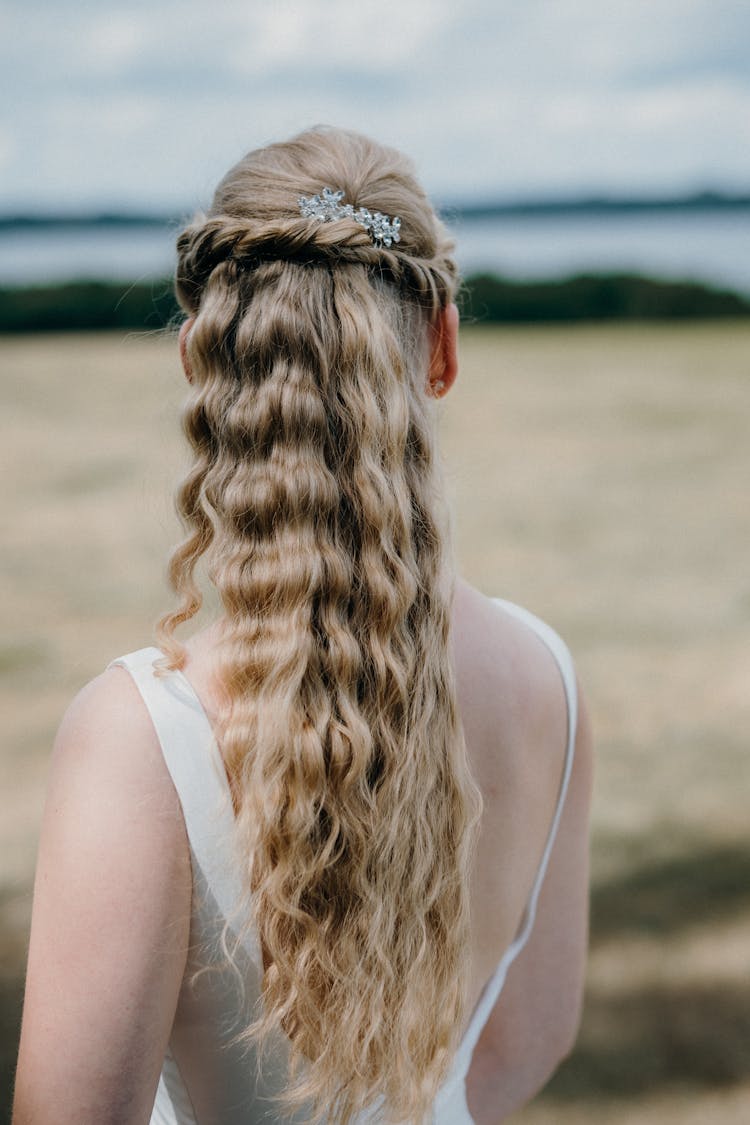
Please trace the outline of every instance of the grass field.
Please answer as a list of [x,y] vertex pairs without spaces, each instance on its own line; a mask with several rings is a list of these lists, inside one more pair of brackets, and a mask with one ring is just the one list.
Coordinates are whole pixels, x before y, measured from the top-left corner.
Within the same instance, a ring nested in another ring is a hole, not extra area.
[[[560,630],[573,648],[590,702],[598,748],[593,817],[592,936],[585,1013],[577,1049],[542,1095],[514,1119],[519,1125],[741,1124],[750,1120],[750,507],[750,324],[465,330],[460,379],[441,407],[447,482],[454,513],[456,553],[463,574],[482,590],[526,604]],[[49,750],[60,715],[76,690],[115,656],[150,642],[152,621],[165,604],[164,561],[178,530],[171,512],[171,487],[182,469],[183,451],[175,415],[183,394],[173,340],[147,335],[88,335],[0,340],[3,475],[0,688],[5,738],[1,754],[0,871],[0,1106],[6,1106],[15,1051],[35,849]]]

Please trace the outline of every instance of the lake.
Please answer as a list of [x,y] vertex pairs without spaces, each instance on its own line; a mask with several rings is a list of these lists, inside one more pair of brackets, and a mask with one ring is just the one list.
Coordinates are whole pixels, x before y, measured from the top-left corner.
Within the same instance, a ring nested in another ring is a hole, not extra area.
[[[516,278],[559,277],[582,271],[606,272],[627,271],[668,278],[690,278],[750,294],[750,210],[717,210],[603,214],[563,214],[472,219],[464,218],[450,224],[457,241],[457,257],[463,272],[489,271]],[[177,224],[158,226],[97,225],[83,228],[55,228],[0,231],[0,285],[29,284],[81,278],[143,280],[168,276],[172,268]]]

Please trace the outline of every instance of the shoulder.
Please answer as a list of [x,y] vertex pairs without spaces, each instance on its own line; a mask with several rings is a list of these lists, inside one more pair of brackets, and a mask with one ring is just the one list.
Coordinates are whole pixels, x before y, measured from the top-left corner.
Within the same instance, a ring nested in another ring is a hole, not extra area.
[[189,933],[191,893],[190,855],[180,808],[147,711],[126,669],[113,666],[84,687],[69,705],[55,740],[37,861],[16,1096],[19,1120],[120,1120],[123,1106],[132,1107],[132,1117],[145,1120],[153,1099],[185,965]]
[[[566,764],[571,710],[575,725],[566,802],[585,810],[592,794],[593,751],[586,704],[572,658],[563,640],[538,618],[503,605],[463,582],[457,588],[454,609],[454,643],[461,716],[479,782],[498,820],[506,820],[511,832],[513,818],[520,817],[519,831],[544,840],[557,803]],[[567,688],[558,660],[540,634],[546,635],[567,668]]]
[[175,848],[183,847],[184,832],[179,801],[161,752],[159,741],[148,711],[130,674],[124,667],[113,665],[85,685],[70,703],[61,721],[53,747],[48,788],[48,806],[55,810],[57,819],[65,818],[72,823],[95,822],[100,830],[108,819],[112,830],[118,825],[136,827],[144,834],[142,842],[157,838],[162,848],[170,837]]
[[[75,898],[79,905],[76,927],[67,926],[77,942],[87,933],[109,932],[113,943],[134,932],[133,911],[138,913],[140,927],[189,913],[191,880],[189,846],[181,807],[146,708],[127,670],[115,665],[91,681],[74,698],[63,717],[54,744],[39,846],[35,902],[36,915],[55,919],[59,931],[66,903]],[[135,944],[128,956],[136,957]]]
[[[462,581],[457,586],[454,619],[454,643],[459,680],[463,681],[464,693],[472,698],[471,712],[485,713],[487,723],[504,732],[506,741],[564,749],[566,742],[568,708],[577,701],[574,666],[566,645],[550,626],[526,610],[501,603]],[[560,660],[566,665],[569,683],[566,689]]]
[[54,752],[58,756],[62,748],[82,737],[87,744],[93,735],[106,733],[109,737],[118,733],[137,736],[141,742],[152,742],[152,747],[157,743],[156,734],[133,678],[124,666],[112,664],[80,689],[67,708],[60,725]]

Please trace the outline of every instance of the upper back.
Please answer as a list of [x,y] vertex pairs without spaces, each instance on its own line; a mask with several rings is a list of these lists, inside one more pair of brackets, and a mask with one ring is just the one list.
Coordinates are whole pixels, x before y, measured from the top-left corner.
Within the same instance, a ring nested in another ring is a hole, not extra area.
[[[555,642],[555,635],[536,619],[501,600],[486,597],[464,582],[458,582],[454,612],[454,654],[459,706],[470,762],[483,796],[484,806],[471,895],[473,926],[472,951],[474,1001],[518,932],[549,836],[557,804],[564,795],[562,787],[572,750],[571,708],[576,709],[575,687],[564,683],[559,659],[566,660],[565,651],[554,656],[547,644]],[[544,629],[547,643],[539,635]]]
[[[474,970],[473,1000],[516,933],[545,847],[560,791],[568,743],[570,706],[559,662],[548,647],[551,630],[547,630],[547,645],[536,630],[546,628],[541,622],[508,603],[488,597],[458,577],[453,601],[452,646],[459,710],[471,769],[482,794],[484,805],[471,897],[473,932],[471,956]],[[215,657],[215,635],[210,629],[187,643],[188,659],[185,670],[212,725],[219,709],[211,680]]]
[[[550,630],[518,608],[487,598],[459,581],[454,606],[453,649],[459,705],[470,764],[485,800],[480,839],[470,892],[471,916],[469,1020],[451,1073],[442,1090],[434,1121],[460,1125],[472,1121],[465,1104],[464,1081],[476,1042],[502,988],[508,966],[521,949],[532,926],[536,898],[569,774],[575,722],[575,691],[564,647]],[[193,860],[194,897],[191,945],[217,944],[223,920],[230,917],[241,887],[227,842],[232,830],[231,802],[211,728],[216,709],[211,682],[213,639],[209,632],[191,642],[185,672],[157,680],[150,671],[155,649],[122,660],[132,672],[154,721],[159,741],[183,807]],[[226,977],[219,991],[210,980],[207,993],[184,988],[175,1021],[172,1045],[174,1056],[166,1060],[159,1095],[162,1105],[174,1107],[187,1097],[208,1107],[221,1091],[247,1106],[252,1096],[246,1059],[217,1047],[227,1021],[249,1018],[248,1008],[238,1011],[232,982]],[[243,974],[251,1004],[259,998],[262,967],[257,948],[244,948]],[[196,1028],[202,1028],[202,1052],[195,1054]],[[180,1066],[190,1072],[186,1087],[180,1075]],[[267,1076],[278,1089],[279,1073]],[[284,1057],[284,1044],[279,1042],[279,1059]]]

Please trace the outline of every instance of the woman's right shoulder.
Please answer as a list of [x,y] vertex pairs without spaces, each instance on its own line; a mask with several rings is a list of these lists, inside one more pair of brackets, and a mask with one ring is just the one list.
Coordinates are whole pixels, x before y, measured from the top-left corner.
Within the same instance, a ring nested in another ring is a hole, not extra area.
[[486,690],[485,702],[495,702],[505,709],[505,727],[546,715],[552,722],[566,711],[567,690],[565,664],[572,672],[573,662],[566,644],[553,628],[529,610],[501,598],[488,596],[462,580],[457,590],[454,618],[454,639],[458,666],[462,663]]
[[491,871],[502,872],[502,901],[507,904],[508,932],[523,941],[500,997],[481,1032],[467,1079],[468,1105],[476,1121],[499,1121],[526,1102],[548,1079],[575,1042],[580,1019],[588,932],[588,846],[594,758],[586,706],[566,644],[543,620],[512,603],[463,590],[464,622],[461,626],[466,653],[475,645],[480,655],[472,657],[484,700],[486,737],[481,744],[485,802],[482,884],[492,887]]
[[[460,703],[468,738],[472,731],[483,769],[496,785],[511,786],[522,785],[538,792],[548,787],[550,798],[555,796],[570,734],[580,734],[581,755],[589,752],[585,705],[567,645],[551,627],[529,611],[503,599],[489,597],[462,580],[457,586],[454,619],[454,640]],[[570,730],[571,712],[576,730]]]

